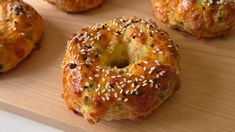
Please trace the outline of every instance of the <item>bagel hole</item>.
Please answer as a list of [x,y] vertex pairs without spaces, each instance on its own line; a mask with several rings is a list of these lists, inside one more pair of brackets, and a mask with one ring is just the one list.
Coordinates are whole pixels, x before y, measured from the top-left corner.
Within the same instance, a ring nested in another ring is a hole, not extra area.
[[125,44],[116,44],[111,51],[107,56],[108,59],[106,64],[112,68],[116,67],[119,68],[124,68],[130,64],[130,58],[128,54],[128,46]]

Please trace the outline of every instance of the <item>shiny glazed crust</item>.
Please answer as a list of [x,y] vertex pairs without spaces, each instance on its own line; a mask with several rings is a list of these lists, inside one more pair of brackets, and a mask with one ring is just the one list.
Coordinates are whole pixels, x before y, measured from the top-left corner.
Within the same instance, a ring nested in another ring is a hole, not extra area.
[[233,28],[235,24],[235,4],[234,0],[151,0],[152,2],[154,14],[155,15],[157,19],[161,19],[162,21],[167,22],[174,28],[182,30],[200,38],[209,38],[216,37],[229,34]]
[[42,36],[43,28],[43,23],[42,19],[39,15],[32,7],[20,0],[1,0],[0,3],[0,37],[0,72],[6,72],[12,69],[27,56],[32,50],[41,37]]
[[180,58],[177,45],[170,39],[167,33],[163,31],[151,20],[139,19],[135,17],[130,18],[120,18],[104,23],[100,23],[95,26],[88,27],[83,29],[77,33],[72,35],[70,40],[68,42],[66,54],[62,63],[63,77],[63,88],[64,86],[63,97],[72,111],[80,114],[91,123],[95,123],[102,119],[110,120],[131,119],[129,120],[139,121],[148,115],[175,92],[179,88],[180,82],[179,76]]
[[100,6],[103,2],[105,0],[45,0],[48,1],[56,5],[62,10],[66,12],[80,12],[84,11]]

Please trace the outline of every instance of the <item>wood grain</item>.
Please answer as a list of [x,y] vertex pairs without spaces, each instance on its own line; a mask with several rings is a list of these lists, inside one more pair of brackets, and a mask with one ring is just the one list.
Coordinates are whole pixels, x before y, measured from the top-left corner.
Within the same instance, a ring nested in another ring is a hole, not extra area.
[[161,131],[178,132],[210,132],[226,132],[235,130],[235,52],[235,33],[228,37],[208,40],[198,39],[183,33],[170,29],[164,24],[160,23],[163,29],[167,30],[174,41],[180,45],[180,50],[182,57],[182,86],[175,96],[174,96],[165,103],[148,118],[142,122],[120,121],[114,121],[110,122],[102,121],[96,125],[91,125],[82,118],[77,116],[67,109],[67,107],[61,97],[61,90],[62,92],[60,65],[65,51],[66,41],[69,34],[77,31],[83,27],[93,25],[97,22],[103,22],[121,16],[136,16],[146,18],[152,18],[151,2],[144,0],[106,0],[105,4],[100,8],[80,14],[69,14],[61,12],[55,7],[42,0],[24,0],[34,6],[43,17],[45,23],[45,33],[41,43],[41,49],[34,51],[32,55],[11,72],[0,76],[0,108],[7,110],[67,131],[95,131],[99,132],[107,131],[111,132],[126,131],[133,131],[150,132],[154,131],[161,132]]

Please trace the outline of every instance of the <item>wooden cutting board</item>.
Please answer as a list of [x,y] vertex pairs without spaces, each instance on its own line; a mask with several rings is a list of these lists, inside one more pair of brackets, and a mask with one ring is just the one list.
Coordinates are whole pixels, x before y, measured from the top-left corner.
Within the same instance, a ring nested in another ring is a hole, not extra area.
[[182,70],[181,74],[182,80],[182,86],[175,96],[174,96],[166,102],[148,118],[142,122],[120,121],[114,121],[110,122],[102,121],[96,125],[91,125],[81,117],[77,116],[67,109],[67,107],[61,97],[61,90],[62,92],[60,65],[65,51],[66,41],[70,33],[73,33],[86,26],[93,25],[97,22],[103,22],[121,16],[136,16],[146,18],[152,18],[152,10],[150,1],[142,0],[107,0],[102,7],[80,14],[68,14],[60,11],[55,7],[42,0],[24,0],[34,7],[43,16],[45,25],[45,33],[41,43],[41,49],[34,51],[32,55],[11,72],[0,76],[0,108],[29,118],[68,131],[93,131],[102,132],[106,131],[110,132],[127,131],[156,132],[167,131],[172,132],[177,131],[182,132],[199,131],[226,132],[235,130],[235,34],[234,32],[230,37],[207,40],[201,39],[199,40],[186,34],[170,29],[164,24],[160,23],[163,29],[167,30],[174,41],[180,45],[180,50],[182,57]]

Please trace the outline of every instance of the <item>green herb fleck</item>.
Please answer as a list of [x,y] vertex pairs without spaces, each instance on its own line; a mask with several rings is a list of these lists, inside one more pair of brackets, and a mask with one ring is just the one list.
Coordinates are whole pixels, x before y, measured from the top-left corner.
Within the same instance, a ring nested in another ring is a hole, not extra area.
[[86,105],[90,105],[90,101],[88,96],[85,96],[84,101],[85,106]]
[[89,88],[92,88],[94,85],[94,83],[89,83]]
[[159,94],[158,92],[158,97],[162,100],[164,100],[165,97],[163,93],[161,91]]
[[123,109],[123,105],[121,104],[118,104],[114,105],[114,108],[117,110],[122,110]]
[[125,73],[122,69],[120,72],[119,70],[119,74],[121,74],[121,75]]

